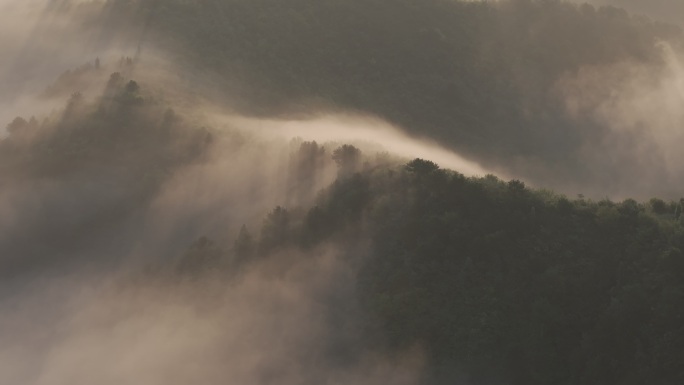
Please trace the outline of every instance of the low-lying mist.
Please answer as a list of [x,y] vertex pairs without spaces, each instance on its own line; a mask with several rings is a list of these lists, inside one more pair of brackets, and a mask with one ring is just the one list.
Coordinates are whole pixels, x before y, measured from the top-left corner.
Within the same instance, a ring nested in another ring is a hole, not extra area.
[[[633,48],[619,38],[607,54],[579,44],[567,50],[583,58],[569,64],[545,48],[558,46],[573,31],[552,29],[564,25],[553,20],[587,20],[595,29],[582,43],[603,36],[600,23],[611,19],[608,36],[621,36],[621,22],[637,20],[611,11],[550,2],[432,2],[424,8],[410,2],[374,2],[366,13],[361,2],[330,2],[331,5],[292,0],[292,12],[264,0],[252,9],[248,1],[220,2],[169,1],[0,1],[0,383],[17,385],[141,384],[422,384],[431,358],[420,343],[386,349],[382,320],[362,308],[358,272],[363,261],[377,253],[373,238],[388,234],[401,239],[382,250],[397,261],[376,260],[378,269],[387,268],[386,285],[400,294],[388,293],[380,283],[367,291],[378,294],[372,306],[400,316],[411,310],[400,305],[452,286],[436,285],[403,292],[420,278],[401,241],[418,256],[440,242],[468,244],[470,227],[487,235],[473,249],[489,250],[492,261],[500,260],[496,240],[507,235],[485,220],[419,240],[414,230],[473,217],[511,199],[513,209],[492,214],[492,218],[509,215],[531,229],[558,214],[561,219],[571,203],[550,193],[529,198],[523,182],[512,181],[507,184],[488,174],[518,179],[533,187],[557,189],[561,194],[586,194],[589,198],[680,198],[683,187],[684,70],[681,40],[650,39],[661,31],[649,23]],[[269,248],[255,240],[294,237],[283,223],[307,227],[311,234],[332,234],[327,221],[339,226],[330,238]],[[214,20],[184,28],[214,5],[213,17],[234,6],[237,15],[265,15],[244,25]],[[403,218],[411,210],[418,219],[399,236],[389,219],[374,234],[356,217]],[[457,257],[425,265],[445,271],[474,269],[471,250],[449,249]],[[681,205],[656,201],[662,215],[678,221]],[[630,209],[601,202],[607,224]],[[440,211],[431,205],[458,205],[458,211],[423,219],[422,210]],[[468,320],[488,331],[486,310]],[[389,23],[377,16],[394,13],[405,23]],[[327,202],[341,219],[337,223],[322,208]],[[359,214],[367,202],[377,198],[372,212]],[[469,198],[483,206],[460,208]],[[510,46],[517,36],[530,45]],[[492,275],[516,269],[506,264]],[[460,375],[460,367],[439,369]],[[310,22],[324,16],[337,22]],[[401,199],[419,203],[406,209]],[[374,198],[370,185],[385,194]],[[282,20],[273,30],[267,20]],[[272,43],[283,32],[282,46]],[[430,330],[431,319],[419,327]],[[366,43],[355,32],[371,37]]]
[[307,255],[294,254],[261,261],[231,280],[209,273],[188,278],[167,274],[151,274],[132,276],[108,276],[69,274],[59,278],[32,282],[32,288],[10,298],[0,298],[0,340],[0,382],[11,384],[63,385],[138,383],[152,384],[321,384],[376,384],[380,383],[413,384],[419,380],[421,357],[419,350],[407,350],[389,358],[359,348],[357,322],[359,314],[355,304],[353,276],[348,266],[337,257],[334,250],[318,250]]
[[[339,257],[334,245],[309,251],[279,251],[245,267],[237,274],[217,274],[211,271],[186,275],[185,269],[175,270],[183,253],[197,238],[211,237],[219,247],[229,251],[242,225],[256,230],[274,206],[307,207],[313,204],[317,192],[332,183],[339,171],[330,155],[346,138],[329,133],[318,143],[304,140],[307,130],[345,127],[345,123],[329,119],[280,127],[231,119],[211,128],[171,109],[135,81],[116,73],[110,77],[101,96],[92,99],[72,94],[65,108],[41,120],[14,119],[0,148],[2,159],[0,266],[4,293],[0,298],[0,382],[23,384],[72,384],[138,382],[153,384],[218,383],[264,384],[307,383],[415,383],[420,378],[421,353],[411,348],[392,357],[368,349],[359,339],[366,335],[360,327],[352,260]],[[366,152],[365,168],[381,161],[399,163],[400,158],[374,153],[372,145],[358,144]],[[300,131],[292,126],[309,126]]]
[[[353,66],[340,75],[340,85],[326,75],[332,58],[341,66],[353,65],[351,58],[314,56],[311,63],[301,63],[289,52],[312,39],[309,30],[298,43],[284,40],[282,55],[293,60],[279,73],[265,61],[277,52],[245,35],[245,46],[229,43],[250,31],[266,37],[281,30],[249,24],[227,30],[226,44],[210,39],[187,47],[182,37],[174,40],[169,18],[180,4],[173,2],[162,8],[156,3],[142,0],[127,6],[117,1],[4,2],[3,27],[11,38],[0,43],[9,58],[1,68],[0,121],[8,123],[17,116],[45,115],[58,110],[74,92],[97,98],[111,73],[118,72],[139,82],[150,93],[185,114],[238,117],[247,126],[279,127],[288,131],[292,121],[312,120],[319,128],[296,133],[304,140],[362,137],[364,141],[382,142],[387,151],[410,157],[421,156],[470,175],[492,172],[502,176],[521,179],[535,186],[553,188],[572,196],[579,193],[593,197],[678,197],[677,158],[668,147],[679,142],[663,132],[676,132],[680,119],[676,104],[681,95],[679,60],[681,44],[675,27],[653,25],[608,8],[581,7],[568,3],[543,6],[534,2],[454,4],[452,12],[472,13],[476,23],[494,23],[495,27],[483,35],[471,37],[483,47],[461,58],[466,63],[472,59],[488,63],[480,75],[499,80],[486,82],[473,74],[467,82],[475,93],[466,98],[459,81],[446,77],[444,87],[427,84],[435,79],[422,77],[420,64],[409,72],[418,78],[394,79],[396,71],[405,71],[379,61],[365,69],[357,68],[358,76],[377,79],[351,87],[359,80],[349,74]],[[600,54],[583,35],[553,25],[553,18],[591,22],[586,32],[606,35],[606,52]],[[568,49],[580,55],[564,64],[554,64],[564,53],[553,51],[542,37],[544,30],[551,40],[570,34],[578,37]],[[359,119],[373,123],[371,131],[337,130],[315,119],[330,115],[334,121],[351,116],[357,130]],[[497,33],[506,30],[529,37],[529,45],[511,53]],[[620,38],[618,19],[632,24],[633,43]],[[502,16],[489,20],[478,13],[481,7],[490,7]],[[317,63],[320,69],[300,76],[295,67]],[[516,25],[542,9],[544,17],[527,26]],[[389,126],[400,127],[393,139],[377,136]],[[431,45],[413,46],[417,55],[432,54]],[[406,29],[431,21],[411,16]],[[386,94],[390,88],[409,80],[413,86]],[[214,30],[215,25],[203,25],[194,39]],[[526,58],[535,50],[545,52],[535,63]],[[509,60],[506,68],[490,67],[491,61]],[[456,38],[442,30],[440,18],[437,29],[448,40]],[[664,104],[645,106],[644,101],[665,100]],[[251,11],[240,8],[238,13],[251,18]],[[198,14],[206,11],[204,5],[195,4]],[[330,43],[347,44],[334,36]],[[69,40],[68,49],[55,48]],[[302,25],[286,32],[294,35]],[[425,73],[443,70],[423,68]],[[310,41],[314,49],[322,42]],[[373,42],[381,37],[372,32]],[[293,10],[303,6],[296,1]],[[329,28],[344,28],[336,23]],[[357,101],[370,98],[364,105]]]
[[[144,75],[143,62],[125,59],[123,63],[101,61],[76,75],[93,75],[91,91],[83,93],[58,92],[57,100],[68,95],[66,104],[47,115],[12,119],[0,147],[2,189],[0,195],[0,269],[4,293],[0,298],[0,363],[0,382],[23,384],[76,384],[142,381],[149,384],[201,382],[206,383],[350,383],[373,384],[389,379],[397,383],[413,384],[420,378],[421,354],[411,347],[391,358],[359,341],[367,335],[359,325],[361,312],[357,309],[353,260],[339,257],[334,245],[309,251],[281,251],[226,277],[210,272],[186,276],[184,270],[175,271],[185,248],[208,237],[224,250],[230,250],[243,225],[255,232],[274,206],[309,208],[320,190],[330,185],[341,172],[332,156],[335,149],[351,140],[364,155],[358,169],[401,163],[410,150],[437,148],[411,140],[380,122],[360,117],[324,117],[302,122],[283,122],[214,116],[210,119],[193,99],[171,108],[179,93],[163,94],[164,87]],[[370,140],[352,141],[350,134],[370,133],[375,126],[383,128]],[[97,86],[107,68],[120,69]],[[456,156],[443,159],[468,164]]]
[[477,164],[462,157],[428,138],[419,139],[411,137],[403,131],[377,118],[351,115],[326,115],[305,120],[277,120],[244,118],[237,118],[233,120],[237,126],[268,137],[300,138],[321,143],[348,143],[409,159],[417,157],[431,160],[447,168],[457,170],[467,176],[483,176],[489,172]]

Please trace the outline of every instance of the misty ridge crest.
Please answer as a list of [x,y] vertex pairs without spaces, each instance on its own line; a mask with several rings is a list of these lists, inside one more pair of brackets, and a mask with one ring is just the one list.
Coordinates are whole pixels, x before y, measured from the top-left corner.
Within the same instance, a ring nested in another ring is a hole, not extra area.
[[[351,112],[377,116],[419,138],[434,139],[493,172],[523,179],[534,185],[553,188],[573,195],[580,193],[597,198],[607,196],[650,198],[655,195],[678,198],[680,165],[675,144],[678,128],[684,120],[676,107],[681,97],[681,66],[682,32],[679,27],[628,14],[619,8],[551,1],[462,2],[458,1],[286,1],[122,1],[112,0],[104,2],[61,2],[60,12],[78,17],[82,33],[94,35],[84,46],[136,47],[159,72],[176,72],[174,83],[187,95],[194,94],[224,109],[257,117],[306,117],[328,113]],[[622,96],[616,101],[603,91],[613,89]],[[576,105],[578,98],[593,101],[579,110]]]
[[[684,289],[684,225],[677,129],[682,123],[681,29],[611,8],[546,1],[461,2],[436,0],[256,1],[51,1],[40,15],[49,22],[34,31],[79,30],[78,40],[98,49],[54,63],[77,62],[68,70],[61,68],[37,91],[12,89],[36,111],[33,118],[19,102],[0,143],[0,373],[0,383],[47,385],[136,382],[148,384],[466,384],[676,384],[684,380],[682,368]],[[388,143],[293,137],[273,120],[305,126],[307,119],[332,132],[333,120],[350,126],[386,120],[420,139],[432,139],[482,164],[485,170],[521,178],[505,181],[491,174],[475,176],[441,167],[432,160],[395,155]],[[45,49],[27,44],[8,73],[19,78],[43,71],[29,63]],[[642,202],[567,196],[530,186],[552,186],[567,194],[665,196]]]
[[[410,352],[379,356],[359,341],[359,316],[350,269],[335,248],[323,246],[298,250],[284,246],[314,244],[330,231],[297,241],[287,228],[303,221],[294,211],[278,207],[266,217],[261,234],[253,244],[244,225],[228,254],[213,241],[201,236],[184,254],[179,244],[203,227],[192,228],[192,216],[209,219],[203,204],[208,205],[215,221],[217,210],[236,212],[240,221],[249,216],[250,205],[260,214],[265,205],[255,188],[263,189],[267,179],[284,172],[286,179],[275,181],[280,200],[307,205],[329,172],[344,179],[375,163],[396,164],[389,154],[365,161],[359,149],[350,145],[322,145],[297,139],[290,141],[266,139],[224,127],[220,132],[194,126],[193,118],[175,112],[136,81],[123,76],[136,61],[124,59],[122,72],[111,73],[100,96],[91,99],[74,92],[63,109],[42,120],[17,118],[8,125],[9,136],[2,139],[2,180],[11,182],[2,189],[3,226],[1,270],[9,292],[0,298],[3,310],[14,307],[15,312],[1,312],[0,324],[15,336],[3,335],[5,343],[0,351],[0,380],[37,384],[86,383],[117,378],[146,379],[151,383],[198,381],[222,383],[227,369],[223,359],[232,359],[230,374],[245,384],[334,382],[375,383],[380,378],[396,378],[396,383],[414,383],[420,366],[420,354]],[[186,350],[215,351],[215,359],[190,358],[179,353]],[[62,300],[46,306],[44,296],[32,293],[39,286]],[[194,191],[214,188],[228,179],[217,193],[220,203]],[[264,163],[264,153],[273,154],[282,150],[285,162],[280,157]],[[131,363],[126,356],[134,350],[146,358]],[[157,344],[173,347],[179,355],[158,350]],[[209,220],[210,227],[223,233],[227,228]],[[271,337],[246,338],[272,329]],[[40,321],[48,315],[55,320],[51,328]],[[330,328],[349,324],[346,334]],[[114,326],[116,339],[107,338],[107,331]],[[75,363],[88,360],[88,368]],[[320,370],[297,368],[303,364]],[[240,161],[253,166],[246,170]],[[19,290],[21,297],[8,294]],[[68,295],[89,288],[80,295]]]
[[[222,88],[238,111],[259,116],[297,116],[319,111],[352,110],[379,116],[417,136],[433,138],[491,170],[514,175],[537,185],[598,197],[606,195],[650,197],[657,194],[677,198],[679,162],[668,147],[669,138],[677,133],[682,122],[680,111],[667,107],[681,99],[681,71],[682,32],[679,27],[628,14],[619,8],[551,1],[462,2],[456,1],[337,1],[319,2],[300,0],[281,2],[259,1],[156,2],[139,0],[136,7],[120,7],[120,18],[128,22],[137,18],[145,21],[147,37],[174,52],[184,52],[177,59],[212,80],[223,79]],[[598,90],[639,90],[664,104],[647,106],[641,97],[626,91],[620,105],[612,109],[610,96]],[[596,110],[586,108],[580,115],[572,106],[578,86],[583,98],[593,99]],[[657,130],[664,140],[652,138],[647,122],[655,121],[664,116]],[[597,72],[590,85],[583,78],[588,67]]]
[[[548,192],[531,190],[519,181],[502,182],[493,176],[469,178],[420,158],[403,164],[382,153],[370,157],[351,144],[327,148],[312,141],[279,142],[287,150],[289,175],[295,180],[282,183],[295,198],[290,207],[277,206],[268,212],[259,226],[242,226],[236,236],[216,240],[201,236],[183,252],[178,248],[159,261],[148,256],[143,274],[126,269],[114,275],[112,287],[98,285],[94,295],[77,301],[79,312],[64,318],[69,337],[59,343],[49,342],[56,353],[43,359],[46,378],[27,383],[61,383],[69,378],[82,382],[101,378],[109,359],[118,360],[130,350],[102,336],[110,324],[118,325],[121,341],[140,347],[160,366],[172,365],[178,369],[158,371],[141,366],[113,366],[133,377],[147,376],[153,384],[177,378],[220,383],[225,367],[215,360],[194,361],[200,372],[186,372],[187,358],[165,355],[151,347],[163,341],[177,349],[219,350],[218,356],[239,364],[233,354],[254,354],[262,358],[245,369],[234,369],[248,384],[282,383],[284,377],[315,384],[335,373],[342,380],[375,383],[377,376],[397,375],[398,383],[446,383],[457,379],[464,382],[557,383],[599,378],[617,382],[627,378],[677,378],[680,372],[669,364],[678,334],[670,320],[676,319],[682,292],[682,203],[653,199],[650,203],[573,200]],[[236,153],[246,137],[216,134],[182,125],[183,118],[148,99],[142,86],[115,73],[105,86],[105,97],[88,103],[75,94],[54,126],[15,128],[5,144],[24,139],[22,130],[37,130],[31,143],[40,143],[40,133],[76,145],[93,134],[85,123],[97,118],[102,125],[112,119],[119,130],[94,131],[103,138],[89,140],[95,146],[132,135],[155,138],[161,159],[170,156],[172,175],[151,181],[151,189],[138,196],[115,197],[128,204],[138,202],[131,216],[156,214],[141,207],[161,204],[158,196],[175,189],[173,179],[179,176],[185,186],[192,176],[177,169],[220,162],[222,152],[212,156],[212,146],[230,146]],[[95,372],[83,371],[70,361],[83,356],[84,346],[75,343],[83,332],[102,346],[86,347],[95,360]],[[336,165],[334,181],[312,199],[309,181],[324,178],[328,161]],[[243,333],[263,333],[262,328],[282,331],[270,338],[288,337],[278,349],[267,341],[239,338]],[[145,331],[201,327],[200,331],[165,338]],[[128,166],[129,156],[94,165],[98,172],[115,168],[114,164]],[[90,252],[88,264],[112,264],[91,257],[108,249],[99,241]],[[48,171],[53,176],[60,170],[87,172],[90,161]],[[133,226],[132,240],[153,235],[147,229]],[[159,139],[168,124],[177,127],[168,143]],[[147,300],[157,304],[142,314],[154,314],[152,320],[139,314]],[[303,364],[318,366],[325,362],[322,372],[296,369]],[[224,201],[226,211],[233,209],[230,204],[244,203],[244,196]],[[101,306],[111,307],[106,322],[98,321]],[[605,356],[620,357],[621,366],[607,365]],[[119,183],[136,192],[140,180]],[[22,378],[22,366],[4,372]],[[217,209],[199,219],[213,223]],[[41,350],[46,341],[32,341],[32,349]],[[301,325],[310,323],[311,334],[301,334]],[[71,145],[58,155],[69,160]],[[33,266],[34,273],[48,267],[44,262]],[[91,236],[99,229],[90,225],[85,235]],[[246,344],[257,350],[231,349]],[[120,228],[132,226],[132,221],[121,221]],[[254,307],[249,300],[259,301],[264,307]],[[222,176],[211,168],[211,179]],[[132,162],[140,161],[129,148]],[[231,326],[215,329],[214,322]],[[58,128],[67,121],[73,129]],[[556,318],[568,313],[578,318]],[[633,356],[622,353],[646,350]],[[552,338],[554,346],[542,348]]]

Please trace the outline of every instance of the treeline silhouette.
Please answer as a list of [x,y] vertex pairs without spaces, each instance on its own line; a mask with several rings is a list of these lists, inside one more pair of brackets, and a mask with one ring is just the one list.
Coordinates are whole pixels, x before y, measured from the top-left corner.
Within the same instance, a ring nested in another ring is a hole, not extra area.
[[[467,177],[421,158],[399,164],[388,154],[365,153],[349,143],[331,146],[299,140],[289,156],[287,189],[282,200],[293,204],[272,208],[259,227],[243,226],[230,243],[203,237],[171,258],[149,264],[176,277],[204,280],[216,275],[231,280],[262,259],[312,255],[332,248],[353,271],[360,317],[346,326],[364,337],[347,340],[326,359],[351,360],[363,349],[385,350],[388,354],[417,345],[427,354],[426,381],[436,384],[464,380],[474,383],[549,384],[679,383],[684,378],[681,363],[684,334],[680,321],[684,315],[684,222],[682,201],[665,201],[654,197],[649,202],[571,199],[548,190],[532,190],[516,179],[506,182],[493,176]],[[2,237],[2,275],[11,275],[18,267],[41,269],[47,266],[106,263],[97,252],[87,253],[91,260],[68,261],[67,256],[83,244],[112,255],[110,238],[120,231],[127,231],[131,245],[148,236],[133,224],[144,218],[146,205],[180,166],[209,161],[204,157],[214,141],[211,131],[197,127],[151,96],[135,81],[114,72],[101,97],[91,102],[74,93],[64,110],[44,119],[18,118],[8,125],[9,136],[0,141],[0,173],[18,192],[42,191],[39,211],[24,203],[22,215],[36,221],[18,224]],[[313,190],[330,163],[337,167],[337,179],[321,191]],[[211,224],[215,212],[205,212],[203,218]],[[247,145],[246,138],[236,137],[236,146]]]
[[[7,216],[7,226],[0,237],[0,276],[13,275],[21,270],[59,265],[70,267],[73,257],[94,246],[99,252],[88,251],[90,262],[101,262],[102,258],[90,254],[104,254],[101,236],[113,239],[116,235],[127,234],[126,229],[132,226],[131,218],[141,217],[143,211],[177,169],[200,161],[214,139],[208,130],[185,121],[166,104],[145,92],[136,81],[114,71],[105,83],[101,94],[93,99],[73,90],[64,108],[42,117],[17,117],[6,126],[7,136],[0,138],[0,176],[2,191],[0,204]],[[62,83],[64,76],[49,90],[61,94],[72,88]],[[93,68],[83,67],[82,74],[72,73],[75,78],[89,76]],[[84,84],[79,80],[73,84]]]
[[426,383],[451,383],[462,380],[468,383],[553,384],[679,383],[683,377],[680,346],[684,339],[680,321],[684,315],[684,232],[681,201],[668,202],[655,198],[648,202],[570,199],[546,190],[531,190],[517,180],[506,182],[492,176],[469,178],[420,158],[401,166],[371,167],[340,177],[318,197],[317,203],[308,209],[277,207],[265,217],[262,228],[252,232],[244,226],[232,247],[224,249],[205,237],[195,242],[177,263],[181,274],[197,274],[208,271],[235,273],[261,258],[278,258],[289,250],[313,253],[320,247],[333,245],[355,270],[358,300],[365,312],[363,344],[391,352],[417,345],[426,348],[428,359]]

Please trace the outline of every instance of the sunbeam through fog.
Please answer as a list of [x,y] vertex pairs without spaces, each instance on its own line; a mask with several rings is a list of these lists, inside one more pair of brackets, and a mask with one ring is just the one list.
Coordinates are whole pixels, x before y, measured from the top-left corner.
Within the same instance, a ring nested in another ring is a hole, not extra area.
[[684,379],[681,362],[684,271],[684,33],[676,15],[682,6],[664,1],[425,0],[0,0],[0,385],[165,385],[301,385],[458,385],[677,384]]

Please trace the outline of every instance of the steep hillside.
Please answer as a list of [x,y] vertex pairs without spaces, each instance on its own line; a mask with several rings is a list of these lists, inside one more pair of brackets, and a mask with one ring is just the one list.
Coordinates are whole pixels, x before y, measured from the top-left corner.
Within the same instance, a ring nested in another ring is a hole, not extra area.
[[470,1],[438,0],[30,0],[0,2],[0,53],[10,59],[0,62],[0,118],[11,116],[0,136],[0,384],[37,385],[143,384],[148,385],[380,385],[550,385],[679,384],[684,382],[684,199],[683,106],[684,92],[683,38],[681,29],[615,8],[548,0]]

